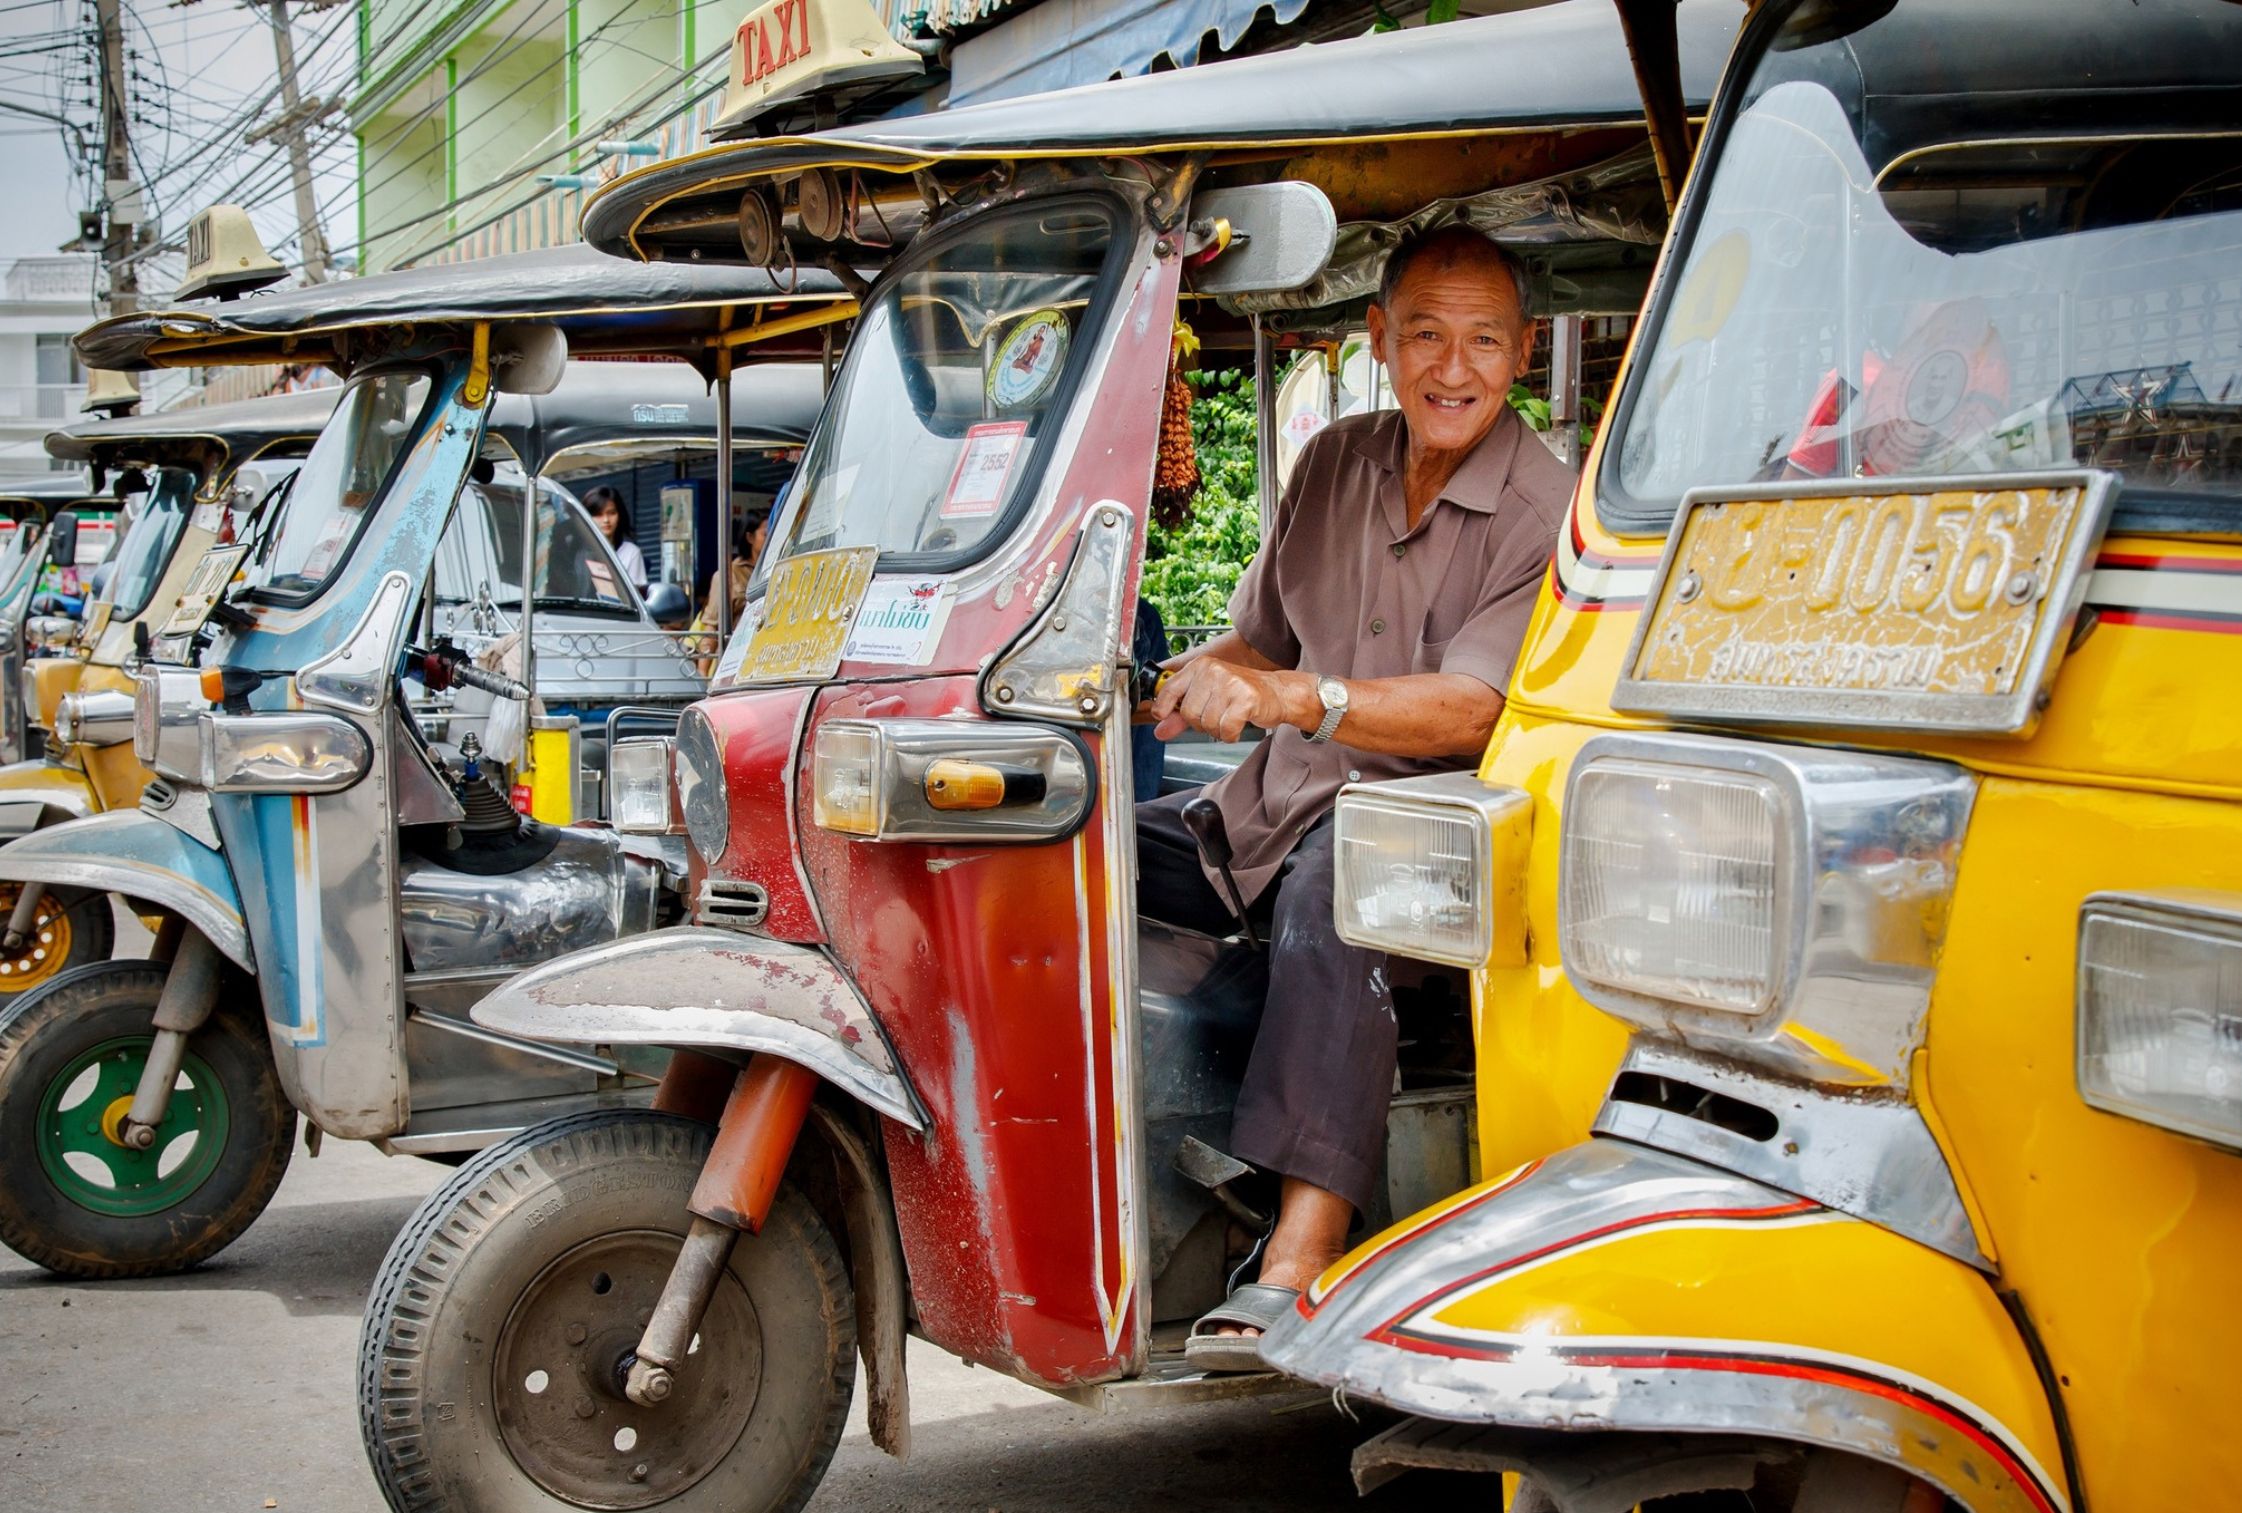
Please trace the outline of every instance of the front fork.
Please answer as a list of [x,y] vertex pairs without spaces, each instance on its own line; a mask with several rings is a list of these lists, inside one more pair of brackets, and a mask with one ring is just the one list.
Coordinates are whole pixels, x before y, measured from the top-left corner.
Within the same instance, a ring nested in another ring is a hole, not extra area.
[[[718,1132],[688,1205],[693,1218],[679,1254],[626,1372],[625,1395],[642,1406],[658,1405],[674,1392],[674,1379],[741,1232],[758,1233],[768,1214],[817,1088],[816,1074],[796,1064],[768,1054],[757,1054],[732,1078],[718,1123]],[[656,1109],[705,1118],[731,1065],[693,1052],[674,1052],[656,1099]]]
[[170,964],[153,1018],[154,1036],[129,1109],[117,1136],[129,1148],[143,1150],[152,1147],[181,1070],[189,1038],[207,1021],[217,1002],[223,958],[208,937],[172,916],[158,935],[152,959]]

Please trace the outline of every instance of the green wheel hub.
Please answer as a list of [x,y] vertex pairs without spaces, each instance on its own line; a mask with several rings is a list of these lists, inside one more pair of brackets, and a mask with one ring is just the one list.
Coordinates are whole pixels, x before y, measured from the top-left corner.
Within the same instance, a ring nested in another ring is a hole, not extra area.
[[46,1175],[61,1193],[88,1211],[114,1217],[140,1217],[159,1213],[187,1199],[212,1175],[225,1148],[230,1120],[226,1094],[211,1068],[190,1049],[153,1143],[143,1151],[124,1145],[119,1134],[152,1043],[152,1036],[110,1039],[82,1053],[57,1074],[42,1092],[36,1130],[37,1156]]

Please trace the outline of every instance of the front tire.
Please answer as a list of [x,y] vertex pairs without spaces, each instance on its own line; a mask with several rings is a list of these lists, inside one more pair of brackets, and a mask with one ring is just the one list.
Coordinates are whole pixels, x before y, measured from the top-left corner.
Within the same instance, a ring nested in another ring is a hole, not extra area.
[[123,1145],[117,1135],[153,1041],[152,1019],[168,969],[156,963],[122,961],[89,965],[0,1005],[0,1242],[48,1271],[75,1278],[103,1280],[163,1274],[191,1267],[229,1245],[267,1207],[290,1161],[295,1123],[258,1021],[221,1009],[190,1037],[181,1076],[153,1148],[139,1152]]
[[801,1193],[786,1185],[761,1233],[741,1236],[669,1399],[654,1409],[632,1404],[621,1390],[627,1362],[675,1258],[690,1217],[686,1205],[714,1134],[708,1126],[651,1111],[603,1110],[556,1120],[483,1152],[426,1201],[394,1242],[373,1286],[359,1347],[359,1406],[365,1449],[385,1499],[394,1513],[489,1513],[577,1507],[666,1509],[666,1513],[795,1513],[823,1476],[843,1429],[855,1378],[853,1293],[835,1241]]

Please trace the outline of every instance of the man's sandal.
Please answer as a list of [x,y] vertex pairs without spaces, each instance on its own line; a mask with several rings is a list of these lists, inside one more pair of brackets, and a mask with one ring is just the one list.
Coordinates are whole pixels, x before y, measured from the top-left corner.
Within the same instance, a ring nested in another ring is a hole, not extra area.
[[1223,1304],[1199,1318],[1185,1346],[1185,1359],[1192,1368],[1212,1373],[1240,1373],[1268,1371],[1260,1353],[1261,1335],[1221,1334],[1214,1332],[1221,1325],[1267,1332],[1295,1305],[1300,1290],[1256,1282],[1236,1287]]

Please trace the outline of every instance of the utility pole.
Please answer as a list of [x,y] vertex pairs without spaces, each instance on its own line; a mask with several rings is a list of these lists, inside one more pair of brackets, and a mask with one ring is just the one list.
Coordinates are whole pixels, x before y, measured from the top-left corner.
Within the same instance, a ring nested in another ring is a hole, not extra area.
[[336,102],[301,99],[291,28],[284,0],[267,0],[266,8],[272,29],[283,109],[275,118],[247,134],[247,141],[284,140],[288,153],[299,227],[301,259],[306,282],[316,284],[328,280],[330,256],[318,216],[307,140],[309,129],[333,111]]
[[137,309],[137,269],[134,259],[136,226],[141,217],[142,194],[132,178],[126,69],[120,0],[96,0],[103,145],[104,198],[107,203],[104,255],[109,277],[110,314],[130,313]]

